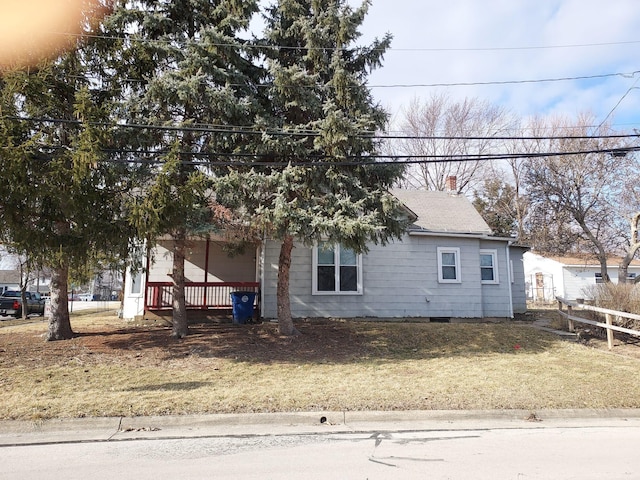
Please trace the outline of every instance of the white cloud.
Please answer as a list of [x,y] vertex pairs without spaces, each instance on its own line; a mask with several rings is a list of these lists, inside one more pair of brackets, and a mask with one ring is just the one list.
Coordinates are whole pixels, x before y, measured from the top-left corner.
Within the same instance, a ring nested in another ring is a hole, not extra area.
[[[587,77],[619,72],[628,73],[640,70],[640,61],[637,53],[640,48],[640,11],[635,0],[457,0],[442,2],[418,2],[414,0],[374,0],[362,30],[364,43],[387,32],[394,34],[392,49],[385,57],[384,66],[370,77],[370,85],[419,84],[529,80],[570,77]],[[616,77],[585,80],[482,86],[448,87],[451,96],[475,96],[490,100],[510,109],[520,116],[553,113],[572,116],[585,111],[593,112],[599,119],[603,119],[640,76],[637,72],[633,78]],[[415,96],[426,97],[443,87],[424,88],[373,88],[373,95],[395,114]],[[640,89],[633,89],[614,111],[615,123],[626,128],[640,128]]]

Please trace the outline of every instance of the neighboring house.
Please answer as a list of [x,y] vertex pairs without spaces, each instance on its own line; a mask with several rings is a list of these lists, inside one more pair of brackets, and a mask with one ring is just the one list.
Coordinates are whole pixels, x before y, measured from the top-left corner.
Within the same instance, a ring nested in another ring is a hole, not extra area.
[[[522,258],[525,249],[514,245],[514,239],[495,237],[480,215],[464,196],[442,192],[395,190],[393,194],[406,206],[406,213],[412,222],[403,238],[383,246],[370,244],[368,253],[359,255],[338,245],[328,245],[322,242],[309,249],[298,242],[292,254],[290,285],[291,311],[295,318],[331,317],[344,318],[367,317],[382,318],[417,317],[440,321],[453,319],[510,318],[526,310],[526,304]],[[192,240],[186,266],[188,308],[207,309],[229,307],[229,292],[233,290],[251,290],[259,292],[257,307],[262,318],[271,319],[277,316],[276,299],[279,241],[266,240],[254,250],[232,257],[225,254],[222,239]],[[146,271],[127,276],[123,314],[125,318],[139,317],[146,312],[171,308],[171,240],[164,240],[154,248]]]
[[86,285],[83,285],[82,292],[78,294],[79,300],[86,301],[98,300],[102,301],[117,300],[122,290],[122,272],[104,270],[97,273],[91,282]]
[[[19,256],[8,252],[4,246],[0,244],[0,272],[5,272],[0,274],[5,276],[0,276],[0,291],[11,290],[20,290],[21,278],[20,268],[21,261]],[[50,278],[39,272],[31,272],[28,285],[27,290],[45,294],[49,292],[50,286]],[[6,279],[10,280],[7,282],[3,281]]]
[[20,272],[16,270],[0,270],[0,293],[9,290],[20,290]]
[[[527,295],[527,300],[539,303],[547,303],[554,302],[557,296],[571,300],[592,298],[590,290],[593,286],[602,282],[601,268],[599,262],[593,257],[547,257],[531,252],[526,252],[523,257]],[[607,272],[612,282],[618,283],[618,269],[621,259],[617,257],[610,257],[607,262]],[[634,260],[629,267],[628,271],[629,279],[633,280],[636,276],[640,275],[640,261]]]

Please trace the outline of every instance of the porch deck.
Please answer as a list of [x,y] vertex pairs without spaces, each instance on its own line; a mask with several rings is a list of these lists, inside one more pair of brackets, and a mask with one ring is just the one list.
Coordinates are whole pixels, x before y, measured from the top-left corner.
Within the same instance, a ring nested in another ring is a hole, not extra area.
[[[260,299],[260,282],[187,282],[185,286],[185,302],[188,310],[232,310],[231,292],[241,291],[257,293],[253,308],[259,313]],[[145,296],[145,311],[160,311],[172,309],[173,293],[173,284],[169,282],[147,282]]]

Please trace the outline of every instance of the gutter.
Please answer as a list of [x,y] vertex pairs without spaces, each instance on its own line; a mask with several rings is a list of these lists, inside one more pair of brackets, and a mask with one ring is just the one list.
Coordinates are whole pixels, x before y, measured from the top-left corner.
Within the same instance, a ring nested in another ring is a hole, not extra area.
[[477,239],[484,240],[508,242],[510,245],[514,243],[515,239],[511,237],[498,237],[480,233],[475,233],[445,232],[440,232],[421,230],[411,230],[407,232],[410,236],[430,236],[460,238]]

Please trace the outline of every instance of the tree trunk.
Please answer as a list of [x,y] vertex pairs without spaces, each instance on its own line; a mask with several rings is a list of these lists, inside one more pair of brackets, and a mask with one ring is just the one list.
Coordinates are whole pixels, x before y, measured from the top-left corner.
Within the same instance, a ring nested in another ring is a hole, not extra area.
[[574,217],[582,229],[585,234],[589,239],[597,251],[596,256],[600,264],[600,270],[602,279],[604,283],[610,283],[611,280],[608,274],[607,261],[607,253],[603,245],[593,233],[584,221],[580,218],[574,214]]
[[293,247],[293,237],[287,234],[283,239],[280,251],[279,260],[277,292],[277,313],[279,330],[280,334],[290,336],[299,335],[300,333],[294,326],[291,313],[290,303],[289,286],[291,259],[291,255]]
[[185,299],[185,276],[184,272],[185,264],[186,240],[186,233],[184,229],[179,229],[174,236],[173,263],[173,270],[172,274],[173,286],[173,292],[172,337],[177,338],[183,338],[188,335],[189,331]]
[[74,333],[71,328],[68,305],[68,264],[65,262],[52,269],[51,286],[50,292],[51,294],[51,316],[49,320],[49,326],[46,341],[52,341],[70,339],[74,337]]
[[[630,245],[618,268],[618,283],[628,283],[628,268],[640,248],[639,232],[638,232],[640,220],[640,211],[632,217],[630,224],[631,229],[630,232]],[[638,279],[635,280],[637,283]]]
[[26,285],[22,285],[24,286],[21,286],[21,303],[22,307],[21,314],[21,319],[26,320],[28,316],[28,310],[26,294]]
[[21,302],[22,306],[21,315],[22,320],[26,320],[28,316],[28,308],[25,308],[27,305],[26,293],[28,285],[30,274],[30,270],[28,267],[28,260],[24,261],[20,260],[20,282]]

